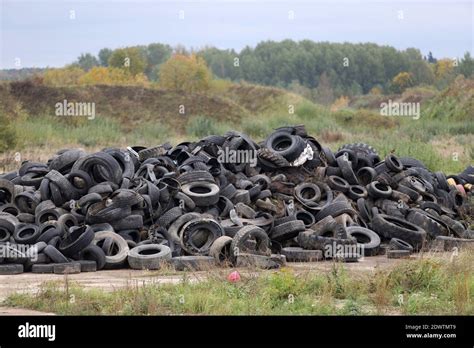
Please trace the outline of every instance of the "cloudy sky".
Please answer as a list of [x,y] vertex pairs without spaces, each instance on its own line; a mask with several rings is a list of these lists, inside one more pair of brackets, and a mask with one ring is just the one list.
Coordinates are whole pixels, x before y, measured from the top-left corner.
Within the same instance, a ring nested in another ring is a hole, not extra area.
[[15,59],[19,58],[22,67],[56,67],[72,62],[80,53],[89,52],[95,54],[103,47],[116,48],[125,46],[158,42],[197,48],[208,45],[239,50],[248,45],[253,46],[262,40],[309,39],[316,41],[345,42],[373,42],[402,49],[413,47],[419,48],[424,55],[432,51],[436,57],[460,57],[467,51],[473,52],[473,2],[469,0],[460,1],[452,0],[385,1],[381,0],[192,0],[83,0],[79,1],[59,0],[0,0],[0,68],[15,68]]

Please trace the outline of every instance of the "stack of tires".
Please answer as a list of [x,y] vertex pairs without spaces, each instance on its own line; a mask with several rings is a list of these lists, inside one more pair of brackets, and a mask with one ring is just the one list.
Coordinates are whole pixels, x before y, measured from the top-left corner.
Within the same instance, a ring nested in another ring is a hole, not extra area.
[[[389,257],[408,257],[411,253],[433,247],[447,249],[472,245],[474,234],[467,222],[473,217],[472,192],[474,169],[472,165],[457,176],[446,176],[440,172],[431,172],[419,160],[390,154],[383,158],[371,146],[361,143],[344,145],[335,153],[307,134],[304,126],[280,127],[261,143],[257,143],[244,134],[232,131],[221,136],[212,135],[195,142],[184,142],[173,147],[167,144],[151,148],[131,147],[126,149],[108,148],[90,155],[79,149],[60,150],[46,164],[26,160],[17,170],[0,175],[0,274],[12,274],[26,271],[61,274],[130,267],[134,269],[158,269],[168,264],[179,270],[204,270],[220,265],[278,268],[286,262],[335,259],[347,262],[358,261],[361,257],[385,254]],[[235,154],[227,159],[223,154]]]

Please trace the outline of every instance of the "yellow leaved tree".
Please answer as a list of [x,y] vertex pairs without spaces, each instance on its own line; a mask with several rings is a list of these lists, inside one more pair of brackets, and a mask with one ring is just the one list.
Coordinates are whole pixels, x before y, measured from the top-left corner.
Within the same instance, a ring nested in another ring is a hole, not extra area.
[[78,67],[67,67],[65,68],[49,69],[44,73],[43,78],[43,83],[50,86],[64,86],[77,85],[80,79],[85,73],[85,71]]
[[392,85],[395,91],[399,93],[403,92],[406,88],[414,86],[414,82],[412,74],[408,72],[401,72],[395,76],[392,81]]
[[172,90],[180,90],[190,92],[207,91],[211,87],[212,75],[203,58],[193,54],[190,55],[176,54],[169,59],[160,67],[158,75],[159,79],[159,83],[161,87]]
[[81,85],[138,85],[143,86],[148,85],[148,80],[145,75],[141,73],[133,75],[124,70],[120,68],[106,67],[94,67],[85,74],[78,80]]

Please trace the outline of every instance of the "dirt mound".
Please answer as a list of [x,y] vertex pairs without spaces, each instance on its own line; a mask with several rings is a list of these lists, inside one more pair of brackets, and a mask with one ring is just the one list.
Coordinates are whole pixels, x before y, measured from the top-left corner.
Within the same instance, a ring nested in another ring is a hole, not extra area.
[[232,121],[248,113],[246,108],[227,98],[203,93],[182,93],[174,91],[133,86],[111,86],[99,85],[95,86],[53,87],[35,84],[28,81],[13,82],[9,85],[5,84],[0,87],[0,95],[9,96],[8,100],[18,101],[31,118],[38,115],[55,115],[55,105],[59,102],[91,102],[95,103],[96,114],[120,119],[121,123],[126,127],[138,121],[157,120],[170,121],[170,123],[179,127],[183,126],[188,118],[197,115],[203,115],[222,121]]

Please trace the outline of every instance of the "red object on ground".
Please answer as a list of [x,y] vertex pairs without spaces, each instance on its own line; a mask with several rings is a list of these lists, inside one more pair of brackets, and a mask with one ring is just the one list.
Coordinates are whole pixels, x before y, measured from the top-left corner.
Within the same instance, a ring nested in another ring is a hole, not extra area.
[[231,272],[228,276],[228,280],[231,282],[237,282],[241,280],[241,277],[239,272],[238,271],[235,271]]
[[466,196],[466,192],[463,186],[459,184],[458,185],[457,183],[456,188],[462,195]]

